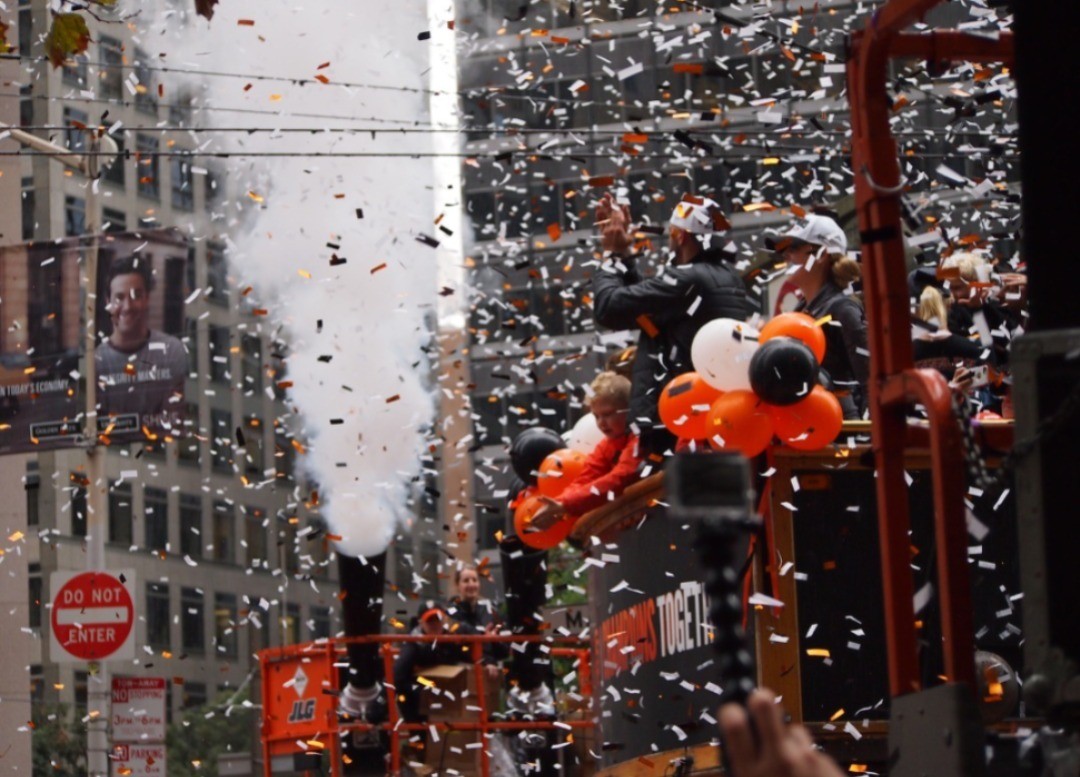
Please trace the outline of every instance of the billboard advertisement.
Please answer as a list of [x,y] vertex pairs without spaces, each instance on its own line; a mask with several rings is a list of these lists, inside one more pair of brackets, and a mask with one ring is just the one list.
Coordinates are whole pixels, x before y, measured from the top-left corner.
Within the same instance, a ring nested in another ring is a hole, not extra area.
[[[179,435],[183,419],[184,381],[188,372],[187,350],[182,342],[188,255],[187,242],[175,231],[159,230],[136,233],[110,233],[100,237],[98,271],[94,289],[96,345],[97,427],[103,443],[121,443]],[[0,247],[0,454],[74,446],[83,441],[85,414],[85,264],[89,242],[87,237]]]

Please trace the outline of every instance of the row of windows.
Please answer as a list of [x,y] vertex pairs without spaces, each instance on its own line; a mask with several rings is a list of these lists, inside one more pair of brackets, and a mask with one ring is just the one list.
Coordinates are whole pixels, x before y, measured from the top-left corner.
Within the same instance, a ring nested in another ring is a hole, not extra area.
[[[287,516],[271,519],[264,508],[252,506],[238,506],[224,499],[214,500],[208,513],[202,496],[182,493],[178,495],[176,517],[170,522],[169,491],[153,487],[144,487],[141,515],[136,513],[133,502],[133,490],[130,482],[112,481],[108,493],[107,541],[126,548],[136,544],[135,526],[142,524],[142,546],[151,551],[176,552],[193,560],[209,560],[269,571],[282,567],[290,574],[305,572],[319,576],[328,575],[327,551],[321,538],[316,536],[301,544],[294,521]],[[73,536],[86,536],[88,509],[85,477],[73,472],[70,487],[64,489],[68,500],[63,510],[69,512]],[[29,472],[26,479],[28,525],[35,526],[40,522],[39,493],[39,475]],[[170,537],[170,527],[175,524],[178,528],[178,537]]]

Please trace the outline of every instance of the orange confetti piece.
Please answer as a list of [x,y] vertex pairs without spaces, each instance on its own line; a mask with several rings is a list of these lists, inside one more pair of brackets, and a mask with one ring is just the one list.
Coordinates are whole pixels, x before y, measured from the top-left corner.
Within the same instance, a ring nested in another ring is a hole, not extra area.
[[831,654],[828,649],[820,648],[811,648],[806,651],[808,656],[815,657],[829,658]]
[[330,61],[329,61],[319,64],[316,69],[319,70],[324,69],[330,66]]
[[843,708],[839,708],[837,711],[832,714],[829,718],[830,722],[835,721],[842,717],[845,713],[845,710]]
[[293,439],[291,442],[292,446],[297,452],[301,454],[305,454],[306,450],[304,446],[297,440]]
[[329,78],[324,75],[320,74],[315,74],[314,79],[324,84],[330,84]]
[[264,198],[260,195],[253,191],[248,191],[247,196],[255,202],[260,203],[264,202]]
[[551,224],[547,226],[547,232],[552,242],[555,242],[559,240],[562,234],[561,227],[557,224]]
[[248,19],[237,19],[237,26],[254,26],[255,24],[254,20]]
[[253,86],[250,82],[243,87],[243,91],[245,92],[249,91],[252,87]]
[[695,75],[703,75],[704,67],[702,63],[676,63],[673,68],[674,73],[683,73]]
[[551,36],[551,42],[558,44],[565,45],[570,43],[570,39],[565,37],[559,36]]
[[379,264],[370,269],[370,274],[374,274],[386,268],[388,264],[384,263]]
[[395,402],[399,400],[400,400],[400,395],[396,394],[389,397],[385,400],[387,404]]
[[647,336],[651,338],[655,337],[659,334],[659,330],[647,314],[642,314],[635,319],[638,326]]
[[629,144],[644,144],[648,142],[648,135],[637,133],[624,133],[623,138],[623,142]]
[[590,187],[600,187],[613,186],[615,182],[614,176],[596,176],[590,178],[588,182]]

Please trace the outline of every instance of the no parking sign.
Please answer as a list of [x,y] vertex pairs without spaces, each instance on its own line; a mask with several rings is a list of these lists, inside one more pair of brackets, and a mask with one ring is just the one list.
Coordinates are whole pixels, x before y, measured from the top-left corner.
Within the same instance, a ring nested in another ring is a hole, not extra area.
[[112,572],[98,571],[76,572],[55,572],[49,577],[52,600],[50,623],[51,658],[55,662],[99,661],[109,659],[129,659],[134,657],[134,625],[135,617],[134,596],[134,573],[131,569]]

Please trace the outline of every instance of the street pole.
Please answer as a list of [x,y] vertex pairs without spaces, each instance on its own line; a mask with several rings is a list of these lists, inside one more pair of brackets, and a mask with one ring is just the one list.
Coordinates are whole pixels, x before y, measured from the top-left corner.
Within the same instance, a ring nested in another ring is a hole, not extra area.
[[[73,152],[69,149],[8,125],[0,124],[0,131],[7,131],[14,140],[84,174],[87,183],[85,228],[91,239],[84,256],[82,284],[84,292],[85,405],[83,435],[86,454],[87,500],[86,570],[90,571],[105,570],[105,535],[107,526],[105,493],[108,484],[104,481],[104,451],[97,445],[96,326],[97,279],[101,218],[98,207],[98,192],[102,141],[98,128],[87,128],[87,153],[82,155]],[[90,662],[88,686],[87,764],[89,777],[109,777],[109,751],[108,730],[111,695],[110,676],[106,662]]]
[[[107,529],[107,513],[105,466],[105,452],[98,444],[97,414],[96,335],[97,283],[101,218],[98,206],[101,137],[96,129],[90,129],[89,134],[89,152],[84,159],[84,171],[87,179],[86,210],[86,229],[91,239],[84,257],[85,374],[86,396],[84,441],[86,445],[87,491],[87,542],[86,561],[88,571],[105,570],[105,537]],[[108,728],[110,717],[111,692],[110,671],[106,661],[91,664],[88,685],[87,765],[89,777],[109,777],[109,747]]]

